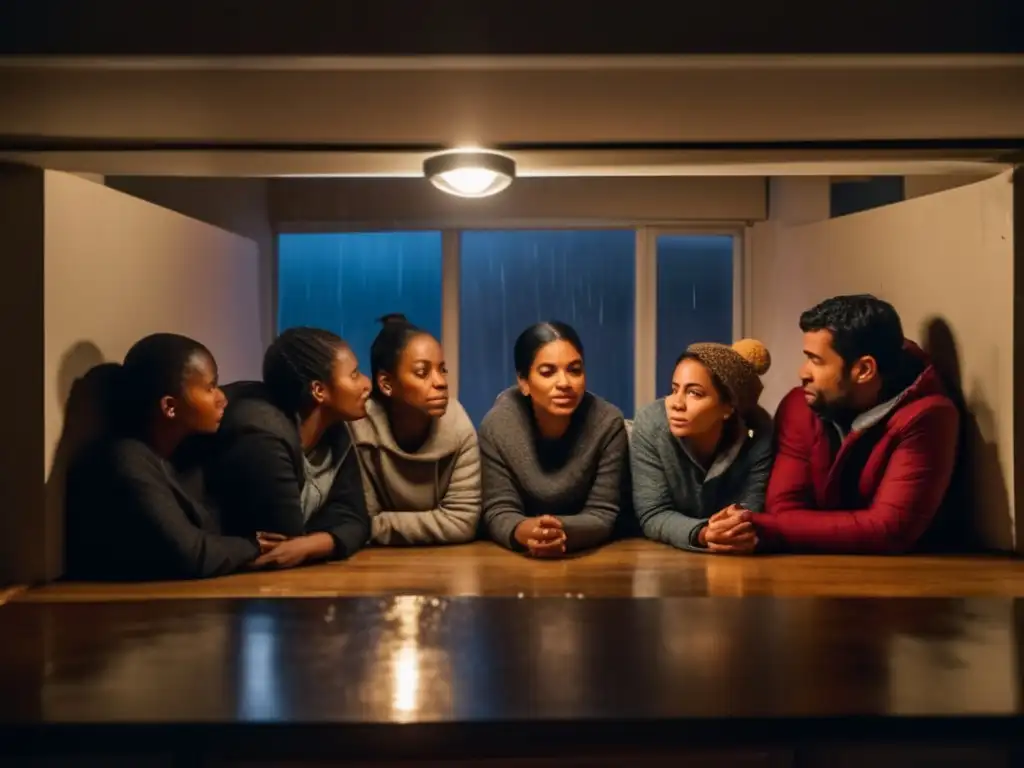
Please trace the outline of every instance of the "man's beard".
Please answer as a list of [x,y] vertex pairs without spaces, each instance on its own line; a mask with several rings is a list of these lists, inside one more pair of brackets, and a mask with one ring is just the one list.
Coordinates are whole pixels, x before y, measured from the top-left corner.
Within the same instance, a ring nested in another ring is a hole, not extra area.
[[810,404],[811,409],[821,418],[842,424],[849,424],[857,414],[851,404],[848,392],[844,391],[832,400],[826,400],[819,394]]

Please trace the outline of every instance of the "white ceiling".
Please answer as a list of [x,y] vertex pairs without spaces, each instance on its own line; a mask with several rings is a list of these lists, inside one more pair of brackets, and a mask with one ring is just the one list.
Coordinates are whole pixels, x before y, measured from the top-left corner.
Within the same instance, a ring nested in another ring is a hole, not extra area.
[[[993,175],[1010,166],[996,161],[992,152],[962,151],[881,151],[749,150],[715,151],[584,150],[509,152],[516,159],[519,177],[783,176],[957,175]],[[422,177],[422,161],[429,153],[403,152],[356,152],[148,151],[120,152],[68,152],[0,153],[0,159],[71,172],[117,175],[216,177],[268,177],[409,178]]]
[[[10,58],[0,61],[0,158],[77,172],[109,175],[415,177],[429,149],[467,145],[523,148],[512,152],[522,176],[716,176],[982,174],[1005,169],[1006,151],[1024,143],[1024,56],[843,56],[410,57],[394,58]],[[942,149],[977,145],[987,140],[984,150]],[[148,149],[168,142],[185,149]]]

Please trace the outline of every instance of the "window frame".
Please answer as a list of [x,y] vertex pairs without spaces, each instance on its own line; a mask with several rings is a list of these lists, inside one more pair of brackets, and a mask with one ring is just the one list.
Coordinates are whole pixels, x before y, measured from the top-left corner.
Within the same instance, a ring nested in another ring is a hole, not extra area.
[[636,259],[636,296],[634,392],[636,410],[656,400],[657,377],[657,240],[663,236],[729,236],[733,238],[732,335],[734,340],[745,336],[745,263],[747,259],[747,247],[746,226],[703,227],[695,225],[675,226],[654,226],[638,229]]
[[[380,222],[331,222],[282,226],[274,231],[274,249],[276,257],[279,236],[291,234],[347,234],[369,232],[434,231],[441,232],[442,252],[441,342],[447,358],[449,389],[453,397],[459,398],[460,342],[460,234],[466,231],[550,230],[632,230],[635,235],[634,264],[635,268],[634,369],[634,412],[656,399],[657,323],[657,240],[659,236],[716,235],[733,237],[733,338],[743,337],[747,324],[747,293],[746,266],[750,258],[749,226],[733,222],[698,223],[694,222],[581,221],[561,220],[557,222],[495,219],[483,221],[476,220]],[[278,333],[279,285],[279,263],[275,257],[273,280],[274,336]]]

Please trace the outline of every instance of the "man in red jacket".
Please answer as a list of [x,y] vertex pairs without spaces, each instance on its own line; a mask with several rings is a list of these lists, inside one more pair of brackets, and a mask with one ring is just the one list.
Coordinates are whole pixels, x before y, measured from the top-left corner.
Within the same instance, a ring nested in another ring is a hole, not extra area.
[[802,314],[800,319],[805,360],[800,372],[802,384],[784,397],[776,413],[777,454],[769,483],[764,514],[734,513],[718,523],[724,526],[743,518],[752,521],[762,548],[789,551],[845,553],[904,553],[917,548],[939,510],[948,489],[955,464],[959,429],[959,412],[924,353],[904,337],[900,317],[891,305],[870,295],[832,297]]

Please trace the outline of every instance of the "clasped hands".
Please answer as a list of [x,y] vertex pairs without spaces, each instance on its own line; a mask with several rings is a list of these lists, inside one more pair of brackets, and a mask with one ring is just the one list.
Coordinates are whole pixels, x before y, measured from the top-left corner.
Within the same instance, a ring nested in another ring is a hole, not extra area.
[[712,515],[705,526],[699,532],[699,543],[711,552],[733,554],[752,554],[758,545],[758,538],[752,522],[753,513],[737,505],[733,504]]
[[320,532],[289,538],[281,534],[265,532],[257,532],[256,539],[260,549],[260,555],[248,565],[251,569],[274,568],[291,568],[312,560],[329,556],[333,550],[334,541],[330,534]]
[[566,552],[566,535],[561,520],[551,515],[543,515],[535,518],[530,518],[518,524],[514,532],[514,538],[521,546],[525,548],[530,556],[541,558],[556,558],[564,556]]

